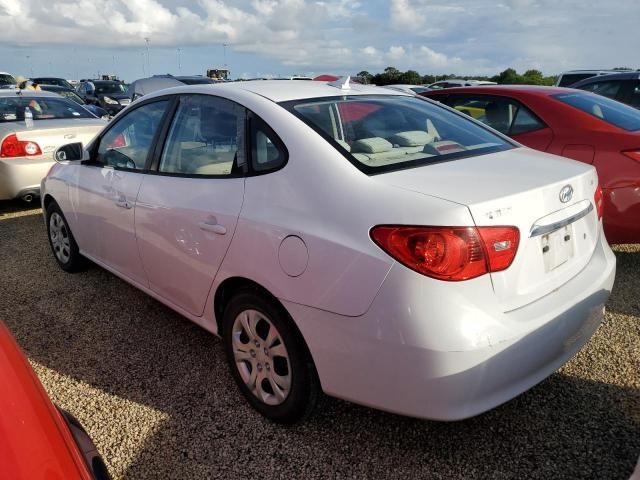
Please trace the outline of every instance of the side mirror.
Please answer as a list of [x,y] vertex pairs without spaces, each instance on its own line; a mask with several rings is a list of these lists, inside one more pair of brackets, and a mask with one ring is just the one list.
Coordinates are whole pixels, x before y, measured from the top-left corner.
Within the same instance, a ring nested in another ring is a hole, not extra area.
[[55,151],[54,155],[54,159],[58,162],[71,162],[80,161],[88,159],[88,154],[85,159],[85,152],[82,143],[78,142],[75,143],[67,144],[60,147]]

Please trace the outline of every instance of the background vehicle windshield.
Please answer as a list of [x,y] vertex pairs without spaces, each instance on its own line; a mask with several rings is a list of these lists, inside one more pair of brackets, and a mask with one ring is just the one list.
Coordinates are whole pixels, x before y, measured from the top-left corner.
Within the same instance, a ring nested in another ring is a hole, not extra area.
[[63,98],[38,97],[16,96],[7,97],[0,97],[0,122],[23,121],[25,117],[25,110],[27,107],[31,110],[34,120],[40,120],[80,118],[94,118],[89,112],[79,105],[73,102]]
[[610,124],[628,131],[640,131],[640,111],[627,105],[600,95],[584,93],[565,93],[552,96],[560,101],[598,118]]
[[96,82],[95,85],[95,90],[96,94],[121,94],[126,93],[126,87],[119,83],[115,82],[104,83],[100,83]]
[[16,80],[11,75],[1,74],[0,75],[0,85],[4,86],[9,85],[16,85]]
[[444,160],[472,156],[515,148],[512,144],[477,124],[440,106],[416,97],[379,95],[375,96],[358,96],[289,102],[283,105],[331,141],[359,168],[366,173],[373,173],[411,167]]
[[61,96],[73,101],[74,102],[80,105],[84,105],[84,101],[77,94],[72,91],[68,90],[62,90],[54,92]]

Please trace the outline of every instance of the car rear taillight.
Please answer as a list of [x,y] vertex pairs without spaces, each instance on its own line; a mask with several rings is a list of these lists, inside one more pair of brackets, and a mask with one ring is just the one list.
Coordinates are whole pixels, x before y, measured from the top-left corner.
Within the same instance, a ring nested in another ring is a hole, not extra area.
[[633,149],[635,150],[630,150],[622,151],[621,153],[627,157],[632,159],[638,162],[640,162],[640,149]]
[[604,205],[603,198],[603,192],[601,187],[600,184],[598,184],[595,191],[594,196],[594,203],[596,210],[598,218],[599,219],[601,219],[603,215],[603,209]]
[[496,272],[508,268],[514,259],[519,244],[519,230],[515,227],[427,227],[382,225],[371,229],[371,236],[375,243],[396,260],[417,272],[433,278],[449,281],[459,281],[474,278],[490,272]]
[[8,158],[41,155],[42,151],[37,143],[29,141],[20,141],[15,134],[11,134],[4,139],[0,148],[0,157]]

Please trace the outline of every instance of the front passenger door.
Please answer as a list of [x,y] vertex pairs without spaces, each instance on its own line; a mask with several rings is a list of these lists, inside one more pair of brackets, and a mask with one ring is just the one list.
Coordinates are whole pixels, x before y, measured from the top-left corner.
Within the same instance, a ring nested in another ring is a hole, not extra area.
[[90,257],[137,283],[147,286],[147,280],[137,249],[135,234],[134,216],[137,197],[147,164],[170,100],[165,99],[140,105],[119,119],[98,139],[91,152],[91,159],[79,168],[79,188],[71,189],[78,218],[78,243]]

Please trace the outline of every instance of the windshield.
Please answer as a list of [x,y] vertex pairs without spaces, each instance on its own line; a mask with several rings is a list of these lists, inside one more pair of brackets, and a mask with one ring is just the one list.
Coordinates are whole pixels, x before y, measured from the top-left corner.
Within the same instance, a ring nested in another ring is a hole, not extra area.
[[5,85],[3,86],[10,85],[16,85],[16,81],[14,77],[10,75],[4,74],[0,74],[0,85]]
[[640,111],[624,104],[600,95],[585,93],[580,93],[566,93],[553,95],[554,98],[562,102],[591,115],[607,123],[623,129],[627,131],[640,131]]
[[579,74],[563,74],[560,79],[557,86],[563,87],[567,87],[587,78],[591,77],[596,76],[596,73],[583,73]]
[[177,78],[179,81],[187,85],[211,84],[216,83],[216,82],[211,79],[203,77],[204,78]]
[[62,98],[40,97],[25,97],[16,95],[9,97],[0,97],[0,122],[23,121],[25,118],[25,108],[31,111],[34,120],[64,119],[77,118],[94,118],[89,112],[77,104],[66,99]]
[[121,94],[126,93],[126,87],[119,83],[115,82],[111,83],[95,83],[95,94]]
[[450,159],[466,157],[510,149],[513,145],[485,128],[464,117],[418,97],[377,95],[342,97],[287,102],[283,105],[330,141],[340,150],[360,169],[366,173],[374,173],[418,166]]
[[37,83],[41,85],[49,85],[60,86],[66,88],[70,88],[71,86],[66,80],[59,78],[54,78],[45,77],[41,78],[32,79],[32,83]]

